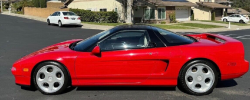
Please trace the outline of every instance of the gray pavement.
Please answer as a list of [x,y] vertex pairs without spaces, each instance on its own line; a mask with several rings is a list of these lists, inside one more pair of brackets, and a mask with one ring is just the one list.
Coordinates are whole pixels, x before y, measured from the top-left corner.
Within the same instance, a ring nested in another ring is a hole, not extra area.
[[[10,69],[15,61],[24,56],[35,51],[47,46],[63,41],[73,39],[77,39],[81,38],[84,39],[97,33],[101,31],[99,30],[83,29],[79,27],[66,27],[60,28],[56,26],[48,26],[46,23],[29,19],[12,16],[2,15],[0,14],[0,69],[0,100],[87,100],[152,100],[216,100],[249,100],[250,96],[250,85],[249,87],[250,79],[249,72],[245,75],[240,78],[220,82],[214,92],[208,95],[204,96],[194,96],[186,94],[182,92],[177,88],[159,87],[79,87],[67,89],[69,90],[64,93],[59,95],[42,95],[39,91],[33,90],[28,90],[19,86],[15,85],[13,76],[11,73]],[[250,62],[250,34],[250,30],[239,30],[237,31],[233,31],[217,32],[220,34],[227,35],[242,41],[245,47],[245,58]]]

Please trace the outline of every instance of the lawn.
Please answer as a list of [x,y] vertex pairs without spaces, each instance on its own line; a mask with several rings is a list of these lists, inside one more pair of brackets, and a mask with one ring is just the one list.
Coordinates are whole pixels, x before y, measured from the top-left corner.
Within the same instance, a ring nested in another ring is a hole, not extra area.
[[209,28],[220,28],[224,26],[210,25],[206,24],[192,23],[181,23],[179,24],[175,24],[177,25],[186,26],[193,27],[206,29]]
[[83,22],[81,23],[90,24],[98,25],[111,26],[116,26],[126,24],[124,23],[104,23],[90,22]]
[[[203,22],[212,22],[216,23],[229,24],[229,22],[217,21],[213,21],[201,20]],[[249,24],[241,23],[237,23],[231,22],[231,25],[246,26],[250,25]]]
[[195,29],[193,28],[183,26],[175,25],[168,25],[154,24],[149,24],[149,25],[157,27],[164,29]]
[[[150,24],[148,25],[154,26],[165,29],[194,29],[192,28],[183,26],[175,25],[177,26],[173,25],[169,25],[155,24]],[[108,26],[113,26],[124,25],[127,23],[103,23],[89,22],[81,22],[87,24],[101,25]]]

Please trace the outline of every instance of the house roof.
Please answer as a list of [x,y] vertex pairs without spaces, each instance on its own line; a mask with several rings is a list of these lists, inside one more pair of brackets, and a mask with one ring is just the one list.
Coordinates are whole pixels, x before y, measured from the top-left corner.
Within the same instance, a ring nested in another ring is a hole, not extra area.
[[198,5],[210,8],[214,9],[217,8],[231,8],[231,7],[224,5],[216,3],[210,2],[196,2]]
[[[150,1],[146,2],[147,3],[153,4],[157,6],[186,6],[190,7],[197,6],[196,4],[186,1],[181,1],[167,0],[148,0]],[[144,3],[145,4],[145,0],[138,0],[137,3],[137,5],[141,5],[141,7]]]
[[215,0],[216,3],[233,3],[229,0]]
[[227,13],[231,13],[240,14],[244,14],[245,15],[250,14],[250,12],[247,11],[241,8],[237,8],[239,9],[228,9]]
[[167,1],[163,1],[157,5],[162,6],[185,6],[189,7],[198,6],[196,4],[189,2],[181,2]]

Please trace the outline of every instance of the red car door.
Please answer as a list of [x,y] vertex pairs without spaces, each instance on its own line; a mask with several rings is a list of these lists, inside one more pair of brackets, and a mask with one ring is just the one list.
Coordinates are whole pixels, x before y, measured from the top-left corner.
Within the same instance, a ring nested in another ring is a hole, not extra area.
[[92,55],[90,52],[82,53],[77,57],[75,64],[75,71],[80,84],[84,84],[99,83],[101,84],[114,83],[120,82],[119,76],[121,75],[121,68],[123,68],[127,66],[128,54],[130,53],[126,50],[121,50],[119,51],[113,51],[103,52],[102,51],[101,56]]
[[158,58],[158,53],[157,48],[144,48],[146,49],[141,49],[129,50],[130,53],[129,56],[127,63],[129,65],[126,67],[122,68],[121,72],[125,74],[123,76],[131,81],[137,82],[139,83],[143,82],[151,76],[151,74],[155,72],[159,59]]

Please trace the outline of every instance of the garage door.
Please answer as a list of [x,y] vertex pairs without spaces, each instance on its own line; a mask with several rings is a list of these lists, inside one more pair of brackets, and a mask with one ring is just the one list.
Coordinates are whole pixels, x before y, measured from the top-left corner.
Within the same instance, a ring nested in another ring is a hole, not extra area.
[[188,21],[189,19],[189,11],[188,7],[177,7],[175,8],[176,14],[176,20],[179,21]]

